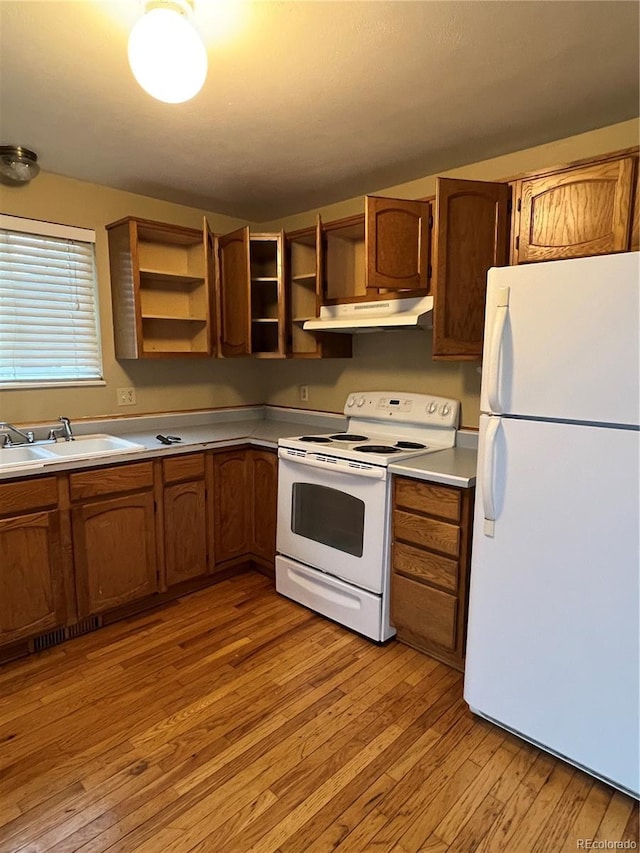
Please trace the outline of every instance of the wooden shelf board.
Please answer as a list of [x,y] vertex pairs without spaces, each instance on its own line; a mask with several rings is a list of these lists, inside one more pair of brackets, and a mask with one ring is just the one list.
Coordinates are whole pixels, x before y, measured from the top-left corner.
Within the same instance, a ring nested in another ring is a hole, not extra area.
[[204,277],[199,277],[177,274],[172,274],[157,270],[147,269],[140,268],[141,282],[141,286],[147,288],[152,287],[152,280],[162,284],[172,284],[184,287],[195,287],[203,285],[205,281]]
[[206,317],[196,317],[181,315],[153,313],[142,313],[141,315],[143,320],[146,319],[187,322],[204,323],[208,322]]
[[256,277],[252,277],[251,280],[252,282],[261,283],[278,283],[278,276],[258,276]]
[[278,318],[252,318],[252,323],[277,324],[279,322]]
[[315,272],[311,273],[294,275],[292,277],[292,281],[300,283],[304,283],[315,284],[316,278]]

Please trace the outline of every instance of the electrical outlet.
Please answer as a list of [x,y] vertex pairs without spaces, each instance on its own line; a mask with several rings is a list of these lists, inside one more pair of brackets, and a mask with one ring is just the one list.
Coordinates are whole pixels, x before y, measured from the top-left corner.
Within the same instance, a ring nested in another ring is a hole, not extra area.
[[119,406],[128,406],[136,404],[136,392],[134,387],[130,387],[117,388],[117,400]]
[[309,385],[299,385],[299,397],[300,401],[305,402],[309,402]]

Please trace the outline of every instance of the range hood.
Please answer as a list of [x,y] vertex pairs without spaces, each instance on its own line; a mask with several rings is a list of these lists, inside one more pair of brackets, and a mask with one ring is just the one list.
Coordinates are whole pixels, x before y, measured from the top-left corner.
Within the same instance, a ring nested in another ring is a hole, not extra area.
[[310,331],[327,331],[349,333],[374,332],[384,330],[421,327],[432,328],[431,317],[433,306],[433,296],[418,297],[401,298],[368,302],[361,302],[321,307],[319,318],[305,321],[303,328]]

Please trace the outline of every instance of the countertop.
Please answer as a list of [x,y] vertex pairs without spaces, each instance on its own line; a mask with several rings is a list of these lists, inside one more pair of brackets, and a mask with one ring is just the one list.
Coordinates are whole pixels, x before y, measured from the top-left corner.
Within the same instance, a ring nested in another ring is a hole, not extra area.
[[389,471],[394,474],[462,488],[468,488],[475,485],[476,477],[477,451],[471,448],[459,446],[454,448],[414,457],[389,465]]
[[[72,425],[77,436],[104,433],[115,435],[142,445],[144,449],[97,458],[71,459],[17,470],[7,469],[0,471],[0,480],[12,479],[113,464],[138,461],[170,455],[192,452],[199,449],[222,448],[242,443],[276,450],[279,438],[309,433],[320,434],[344,431],[347,420],[342,415],[271,407],[256,406],[248,408],[179,414],[157,415],[78,422]],[[476,453],[474,449],[463,445],[455,448],[419,456],[391,465],[389,470],[395,474],[461,487],[469,487],[475,484]],[[156,437],[158,433],[178,435],[182,440],[169,446],[160,443]],[[459,433],[459,444],[473,443],[474,437]]]

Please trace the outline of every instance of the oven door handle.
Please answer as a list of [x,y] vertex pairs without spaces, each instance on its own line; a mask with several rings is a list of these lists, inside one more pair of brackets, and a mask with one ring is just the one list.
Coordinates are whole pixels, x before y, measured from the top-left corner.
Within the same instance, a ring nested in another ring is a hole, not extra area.
[[295,465],[304,465],[320,469],[324,471],[351,476],[367,477],[371,479],[386,480],[387,473],[385,468],[360,468],[356,462],[353,466],[348,463],[343,461],[336,463],[325,462],[311,456],[304,456],[290,455],[287,450],[283,448],[279,448],[278,453],[279,458]]

